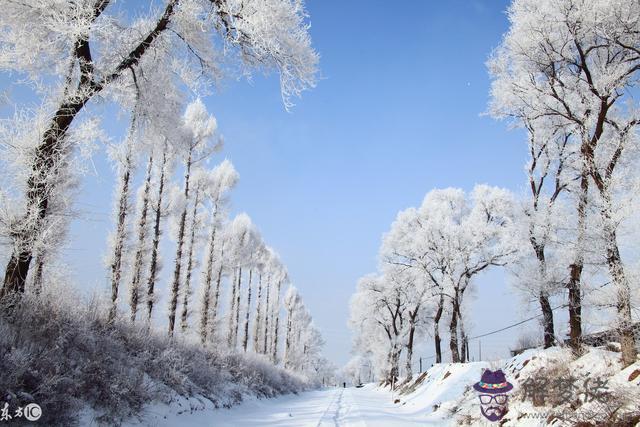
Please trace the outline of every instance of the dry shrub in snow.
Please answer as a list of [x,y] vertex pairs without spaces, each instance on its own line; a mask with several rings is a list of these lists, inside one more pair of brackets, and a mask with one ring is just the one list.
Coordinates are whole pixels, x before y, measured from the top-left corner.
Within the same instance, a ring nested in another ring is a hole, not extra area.
[[109,425],[117,425],[127,418],[143,415],[145,405],[155,402],[169,403],[179,397],[199,396],[211,400],[216,407],[235,405],[245,396],[269,397],[302,390],[308,385],[300,379],[256,357],[221,353],[193,342],[150,332],[146,325],[133,326],[127,322],[117,322],[109,326],[103,314],[107,311],[98,300],[86,301],[66,290],[62,292],[54,287],[41,296],[26,295],[10,307],[0,307],[0,373],[1,401],[9,401],[11,410],[30,402],[38,402],[43,411],[42,425],[77,425],[80,410],[91,408],[97,415],[96,421]]

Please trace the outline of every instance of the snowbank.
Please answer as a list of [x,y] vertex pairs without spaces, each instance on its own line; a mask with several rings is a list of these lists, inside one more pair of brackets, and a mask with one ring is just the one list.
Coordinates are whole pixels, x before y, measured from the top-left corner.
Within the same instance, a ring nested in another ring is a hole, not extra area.
[[575,425],[582,422],[593,423],[613,423],[617,425],[634,425],[640,421],[640,361],[621,371],[619,353],[600,348],[587,348],[586,353],[576,359],[567,348],[530,349],[512,358],[495,362],[451,363],[436,364],[411,383],[404,386],[399,390],[399,411],[417,414],[426,422],[436,422],[453,425],[478,425],[488,421],[482,417],[476,391],[471,386],[478,381],[484,369],[502,369],[514,388],[509,394],[509,410],[499,424],[504,426]]

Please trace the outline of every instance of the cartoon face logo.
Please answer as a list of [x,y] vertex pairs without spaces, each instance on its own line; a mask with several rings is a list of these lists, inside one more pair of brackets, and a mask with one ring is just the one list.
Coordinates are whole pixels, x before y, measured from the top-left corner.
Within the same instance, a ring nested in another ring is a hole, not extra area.
[[512,389],[513,385],[507,381],[505,376],[502,370],[492,371],[488,369],[482,373],[481,380],[472,387],[477,391],[480,402],[482,415],[490,421],[499,421],[507,412],[508,397],[506,393]]

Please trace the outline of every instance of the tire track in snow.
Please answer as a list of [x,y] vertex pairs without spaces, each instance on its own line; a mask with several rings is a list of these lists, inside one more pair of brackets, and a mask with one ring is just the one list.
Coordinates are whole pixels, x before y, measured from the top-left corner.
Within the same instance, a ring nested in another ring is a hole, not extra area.
[[336,427],[340,427],[339,419],[340,413],[342,406],[342,398],[345,390],[341,389],[339,393],[336,393],[336,397],[332,399],[318,422],[317,427],[327,426],[332,424]]
[[344,392],[344,388],[338,398],[336,411],[333,417],[333,422],[334,420],[335,427],[340,427],[339,421],[340,417],[340,413],[342,409],[342,400]]
[[354,398],[352,389],[340,389],[335,395],[327,407],[317,424],[316,427],[366,427],[366,424],[361,415],[359,406]]

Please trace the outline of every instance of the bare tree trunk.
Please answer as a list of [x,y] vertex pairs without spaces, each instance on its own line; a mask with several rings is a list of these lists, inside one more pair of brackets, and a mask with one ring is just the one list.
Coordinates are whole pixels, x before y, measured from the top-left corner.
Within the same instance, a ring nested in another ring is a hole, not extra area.
[[602,199],[601,215],[606,249],[606,259],[610,275],[616,287],[616,297],[617,319],[623,366],[626,367],[636,362],[637,356],[637,351],[631,312],[631,294],[628,280],[620,254],[617,239],[616,223],[613,217],[613,205],[610,186],[613,173],[618,160],[615,155],[611,158],[606,171],[604,177],[598,172],[594,152],[595,144],[583,146],[583,154],[589,163],[591,176]]
[[458,302],[458,309],[457,313],[458,319],[459,341],[460,349],[460,362],[466,362],[468,350],[467,345],[467,336],[465,328],[461,305],[463,300],[463,296],[466,289],[471,278],[471,276],[467,275],[463,286],[460,287]]
[[260,337],[262,330],[262,273],[259,274],[258,287],[257,300],[255,316],[254,333],[253,339],[254,343],[253,347],[255,353],[260,353]]
[[541,291],[538,297],[542,312],[543,316],[544,345],[544,348],[549,348],[555,344],[555,336],[553,314],[551,305],[550,305],[548,296],[546,292]]
[[243,349],[246,353],[248,344],[249,326],[251,301],[252,285],[252,271],[250,268],[249,273],[249,277],[247,294],[247,298],[246,311],[244,328]]
[[[287,311],[287,318],[285,338],[284,358],[283,356],[284,364],[284,368],[289,369],[291,365],[290,358],[292,343],[292,339],[291,337],[293,325],[292,324],[293,312],[293,308],[289,311]],[[275,353],[273,359],[275,364]]]
[[451,318],[449,326],[450,343],[449,344],[453,363],[459,363],[460,359],[458,341],[458,330],[459,308],[458,291],[456,288],[454,291],[454,297],[452,300],[452,309]]
[[267,283],[266,291],[265,312],[265,321],[263,343],[263,349],[262,353],[266,355],[270,352],[268,350],[269,340],[270,318],[271,317],[270,298],[270,279]]
[[171,291],[171,295],[169,315],[169,335],[172,336],[175,328],[175,322],[180,286],[184,239],[186,223],[187,210],[187,206],[189,198],[189,194],[190,174],[192,162],[192,153],[190,150],[186,164],[186,170],[184,183],[185,187],[184,190],[185,206],[182,211],[179,222],[177,247],[176,252],[174,269],[174,273]]
[[279,326],[280,316],[279,312],[275,314],[274,327],[273,335],[272,340],[272,345],[271,354],[272,361],[276,366],[279,362],[278,356]]
[[36,267],[33,273],[32,287],[35,294],[38,295],[41,293],[43,284],[43,273],[45,258],[45,256],[42,250],[40,250],[35,259]]
[[413,349],[414,345],[415,323],[415,319],[410,319],[410,327],[408,341],[407,345],[406,366],[406,376],[408,381],[413,378],[412,363]]
[[147,217],[153,165],[153,155],[149,155],[148,166],[144,185],[142,205],[138,226],[138,236],[137,247],[134,259],[132,279],[130,290],[131,321],[135,322],[138,308],[141,278],[142,273],[144,249],[146,241],[147,224]]
[[584,262],[584,243],[586,232],[586,211],[588,200],[589,179],[586,168],[586,161],[581,174],[580,193],[577,210],[578,217],[577,232],[576,250],[574,262],[570,266],[570,278],[567,286],[568,290],[569,332],[569,344],[575,354],[581,354],[581,348],[582,326],[581,319],[581,280]]
[[278,333],[280,316],[278,312],[275,315],[274,327],[274,331],[272,349],[272,359],[273,363],[277,365],[279,363],[278,356]]
[[31,248],[18,253],[14,250],[8,262],[5,272],[5,276],[3,286],[0,290],[0,300],[11,294],[24,293],[26,277],[28,273],[32,257]]
[[396,387],[398,382],[399,374],[399,362],[401,354],[401,347],[396,343],[394,343],[390,351],[388,359],[390,367],[387,381],[391,384],[393,391]]
[[214,210],[211,218],[210,235],[208,243],[208,247],[207,256],[203,273],[204,278],[203,283],[204,288],[202,302],[201,306],[200,333],[202,343],[206,342],[208,331],[208,327],[210,311],[209,307],[210,303],[210,298],[213,276],[213,267],[215,256],[215,243],[217,227],[216,220],[217,212],[217,207],[214,205]]
[[186,331],[188,327],[188,318],[189,314],[188,310],[189,300],[191,292],[191,280],[193,269],[193,256],[195,244],[197,221],[197,214],[200,201],[200,189],[196,188],[194,200],[194,204],[191,217],[191,221],[187,261],[187,266],[184,286],[183,295],[183,303],[181,317],[181,326],[182,332]]
[[467,339],[467,335],[465,330],[462,316],[460,315],[458,324],[460,335],[460,350],[461,350],[460,354],[461,362],[468,362],[467,357],[468,352],[467,343],[468,345]]
[[239,287],[238,284],[240,280],[241,268],[236,268],[234,277],[232,283],[232,287],[230,307],[229,314],[229,327],[227,341],[230,349],[235,347],[234,336],[234,323],[236,308],[236,295]]
[[555,335],[554,320],[552,308],[550,304],[548,295],[545,291],[541,291],[538,296],[539,301],[543,317],[542,319],[543,327],[544,344],[544,348],[548,348],[555,345]]
[[274,364],[278,364],[278,359],[277,355],[278,351],[278,337],[279,331],[280,309],[280,298],[281,282],[279,281],[276,288],[276,300],[274,306],[274,310],[273,315],[274,319],[272,322],[274,325],[273,332],[272,355],[272,359]]
[[154,222],[154,233],[151,251],[151,259],[149,269],[149,276],[147,282],[147,320],[150,321],[152,316],[154,301],[154,291],[157,274],[158,264],[158,252],[161,232],[162,203],[164,188],[167,163],[167,148],[165,143],[160,171],[157,198],[154,210],[155,219]]
[[237,292],[236,295],[236,307],[234,327],[234,336],[233,340],[234,344],[234,347],[236,347],[238,343],[239,331],[239,327],[241,307],[241,302],[242,280],[242,268],[240,268],[239,271]]
[[218,273],[216,283],[216,287],[213,300],[213,305],[211,319],[211,340],[215,339],[215,329],[218,311],[220,290],[223,273],[224,245],[224,239],[221,244],[220,259]]
[[[538,299],[543,317],[542,322],[544,338],[544,348],[548,348],[554,346],[555,342],[555,336],[553,312],[549,300],[549,296],[546,290],[544,290],[544,283],[538,295]],[[540,280],[546,281],[546,267],[545,250],[543,246],[539,244],[533,239],[530,239],[532,245],[537,257],[540,277]]]
[[126,237],[126,220],[129,208],[129,187],[132,168],[133,130],[135,127],[135,119],[132,119],[131,128],[127,144],[127,150],[120,180],[120,188],[119,193],[117,222],[112,261],[110,265],[111,275],[111,305],[108,317],[108,323],[112,323],[115,319],[117,312],[117,302],[118,294],[122,273],[122,259]]
[[604,228],[606,243],[606,258],[610,274],[617,288],[616,296],[617,320],[617,325],[621,347],[622,361],[624,368],[636,362],[637,356],[637,352],[636,343],[631,312],[631,295],[629,283],[626,275],[617,244],[617,235],[608,199],[607,204],[602,213],[604,221]]
[[434,344],[436,355],[436,363],[442,363],[441,339],[439,332],[439,324],[443,314],[444,306],[444,297],[442,293],[440,293],[440,297],[439,299],[438,306],[434,320]]

